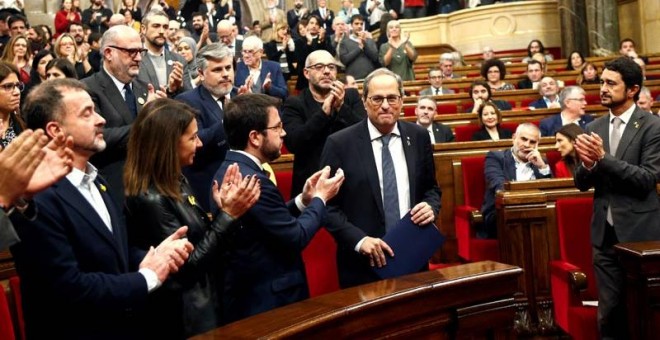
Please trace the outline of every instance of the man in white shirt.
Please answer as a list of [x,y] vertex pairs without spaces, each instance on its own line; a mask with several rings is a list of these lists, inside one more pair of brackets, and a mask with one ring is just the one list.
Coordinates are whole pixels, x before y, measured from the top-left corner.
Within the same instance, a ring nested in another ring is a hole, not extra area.
[[428,75],[429,82],[431,86],[419,92],[420,96],[429,96],[449,94],[453,94],[454,92],[453,90],[442,87],[443,81],[444,76],[442,70],[435,68],[430,68]]
[[551,77],[545,77],[540,80],[538,88],[539,94],[543,97],[529,104],[529,106],[540,109],[547,108],[556,108],[560,107],[559,96],[558,97],[559,89],[557,82]]
[[432,144],[439,143],[450,142],[454,141],[455,138],[451,129],[440,122],[435,122],[434,118],[437,112],[436,110],[437,104],[433,98],[429,96],[421,96],[418,101],[415,110],[415,112],[417,119],[416,123],[426,129],[429,134]]

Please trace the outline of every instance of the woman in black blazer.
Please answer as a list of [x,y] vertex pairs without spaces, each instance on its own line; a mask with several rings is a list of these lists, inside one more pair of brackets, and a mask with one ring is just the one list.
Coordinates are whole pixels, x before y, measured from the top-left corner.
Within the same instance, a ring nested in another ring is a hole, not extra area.
[[293,39],[290,34],[289,27],[286,23],[278,23],[272,33],[273,33],[270,41],[264,44],[264,51],[268,59],[269,60],[274,61],[280,64],[284,78],[287,82],[296,71],[295,67],[293,66],[293,62],[296,61],[295,46]]
[[475,132],[472,137],[472,141],[487,140],[496,140],[512,138],[512,133],[510,130],[502,128],[498,125],[501,123],[502,119],[501,113],[497,107],[492,101],[488,101],[481,104],[479,107],[477,112],[479,117],[478,122],[481,127],[481,129]]
[[213,198],[221,212],[211,220],[198,203],[187,180],[181,173],[181,168],[192,164],[196,149],[202,145],[197,135],[197,125],[193,109],[186,104],[165,98],[155,100],[144,106],[134,123],[129,137],[127,157],[124,172],[124,182],[126,195],[125,210],[130,245],[147,250],[159,243],[180,226],[188,225],[187,238],[195,247],[185,264],[159,288],[149,295],[144,320],[152,338],[183,339],[212,329],[221,325],[220,304],[217,298],[222,286],[215,278],[222,252],[227,246],[230,235],[238,226],[233,222],[256,202],[260,193],[260,187],[256,178],[242,178],[235,163],[227,170],[222,185],[213,182]]

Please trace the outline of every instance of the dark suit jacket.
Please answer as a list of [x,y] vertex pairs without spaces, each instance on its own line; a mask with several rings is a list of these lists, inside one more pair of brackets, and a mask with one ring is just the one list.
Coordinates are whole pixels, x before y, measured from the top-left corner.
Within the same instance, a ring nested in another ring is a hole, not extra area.
[[[212,178],[222,163],[226,154],[229,149],[223,123],[224,112],[221,109],[208,90],[202,84],[194,89],[183,93],[175,98],[189,105],[197,111],[198,136],[203,146],[197,150],[193,164],[183,169],[183,173],[187,177],[197,199],[205,210],[209,212],[210,189],[212,185]],[[230,96],[236,95],[235,91]]]
[[660,219],[660,205],[656,191],[656,183],[660,178],[660,120],[637,107],[626,125],[615,156],[609,155],[609,114],[595,120],[587,126],[587,132],[595,132],[602,138],[606,156],[598,162],[595,168],[589,171],[579,164],[574,177],[576,185],[582,192],[594,187],[594,207],[591,228],[591,243],[597,247],[609,247],[613,244],[605,244],[604,237],[608,204],[611,207],[615,233],[620,242],[633,242],[655,240],[660,240],[660,229],[657,224]]
[[[434,91],[432,87],[428,87],[418,93],[421,96],[431,96],[435,95]],[[441,89],[441,93],[442,95],[447,94],[451,94],[455,93],[454,90],[443,87]]]
[[334,112],[328,117],[322,110],[322,105],[314,99],[309,89],[305,89],[297,96],[290,96],[284,103],[281,113],[284,128],[287,133],[284,139],[287,149],[296,155],[294,162],[291,197],[293,197],[302,191],[306,179],[321,168],[320,157],[327,137],[333,133],[345,128],[358,122],[367,116],[364,105],[356,89],[347,89],[345,93],[344,102],[340,110]]
[[[286,83],[282,74],[281,68],[278,62],[261,59],[261,70],[259,78],[260,89],[261,93],[267,94],[271,96],[278,97],[283,100],[287,98],[288,92]],[[247,77],[250,75],[248,67],[241,61],[236,65],[235,81],[235,85],[239,87],[245,84]],[[262,87],[266,77],[270,72],[271,81],[272,81],[270,89],[267,92]]]
[[[379,279],[371,269],[367,257],[357,253],[354,249],[358,242],[366,236],[381,237],[385,234],[385,221],[382,198],[378,176],[376,170],[376,163],[368,130],[367,118],[359,123],[333,134],[327,139],[320,164],[330,165],[332,169],[343,168],[345,180],[337,196],[329,202],[327,230],[331,232],[337,243],[337,262],[340,284],[343,288],[377,280]],[[436,183],[432,149],[428,132],[414,123],[398,121],[408,172],[411,208],[422,201],[429,203],[437,215],[440,210],[441,191]]]
[[68,179],[64,178],[34,198],[38,213],[33,221],[24,220],[21,214],[13,214],[12,218],[22,241],[12,248],[17,271],[21,279],[22,299],[27,337],[38,339],[115,339],[144,338],[137,317],[146,303],[148,291],[146,280],[136,271],[146,252],[128,247],[125,227],[123,218],[110,197],[101,187],[98,178],[96,183],[110,215],[113,229],[112,234],[93,208]]
[[[161,85],[167,89],[168,83],[162,84],[159,83],[155,68],[147,52],[142,53],[142,59],[139,66],[139,70],[138,79],[146,83],[153,85],[155,89],[160,89]],[[187,63],[185,59],[178,54],[172,52],[165,48],[163,49],[166,63],[166,81],[168,80],[173,67],[173,62],[177,61],[181,63],[184,68],[183,80],[182,87],[175,93],[180,93],[192,89],[190,73],[189,75],[185,67]]]
[[526,78],[518,82],[517,87],[517,89],[531,89],[533,88],[533,84],[530,79]]
[[367,39],[362,50],[357,43],[346,36],[339,42],[339,58],[346,68],[345,73],[352,76],[356,79],[363,79],[376,68],[379,63],[378,59],[379,55],[378,49],[373,39]]
[[[512,106],[511,105],[508,101],[491,99],[491,102],[501,111],[508,111],[512,110]],[[471,113],[474,108],[474,106],[470,106],[466,112]]]
[[264,51],[266,54],[268,59],[279,64],[281,54],[286,54],[287,65],[290,73],[283,73],[284,79],[287,80],[293,75],[296,74],[296,68],[293,63],[297,62],[295,50],[290,52],[287,46],[284,50],[278,51],[277,46],[277,41],[272,40],[264,44]]
[[230,246],[225,274],[224,299],[225,315],[232,321],[240,319],[305,299],[309,297],[304,264],[301,253],[326,219],[326,209],[321,199],[315,197],[301,214],[293,201],[285,203],[278,189],[260,168],[248,156],[229,150],[221,167],[214,177],[220,183],[229,165],[237,162],[244,177],[254,175],[261,181],[261,194],[256,204],[239,219],[241,226]]
[[[331,36],[334,32],[333,28],[332,27],[332,22],[335,18],[335,14],[333,10],[326,6],[326,13],[327,15],[325,19],[321,16],[320,10],[318,8],[310,12],[311,15],[315,15],[321,18],[321,27],[325,29],[326,31],[326,38]],[[304,65],[304,60],[302,62]]]
[[[504,183],[508,181],[517,181],[515,161],[511,149],[507,149],[500,151],[489,151],[486,156],[484,169],[486,186],[484,198],[481,209],[484,221],[483,226],[483,230],[478,231],[478,237],[485,238],[495,238],[497,231],[495,202],[496,192],[504,189]],[[536,179],[546,178],[550,178],[552,174],[544,175],[540,173],[539,169],[530,163],[530,166],[533,170]]]
[[530,106],[528,107],[532,107],[540,109],[548,108],[547,104],[544,99],[543,97],[539,99],[538,99],[528,105]]
[[[542,136],[555,136],[556,133],[562,126],[561,114],[557,114],[550,117],[545,118],[540,121],[540,130]],[[587,124],[593,121],[595,119],[590,115],[586,114],[581,117],[579,121],[579,125],[582,129],[586,129]]]
[[452,142],[456,139],[450,127],[438,122],[433,122],[432,124],[435,141],[437,143]]
[[[481,129],[475,132],[472,136],[471,140],[476,141],[488,140],[492,140],[491,136],[490,135],[487,130],[483,127]],[[505,139],[512,138],[512,131],[509,130],[504,128],[499,127],[497,128],[500,139]]]
[[[97,166],[101,175],[108,181],[109,185],[108,189],[117,204],[121,205],[124,199],[123,184],[123,168],[126,156],[126,150],[129,132],[135,118],[129,110],[120,91],[119,91],[106,71],[102,68],[99,72],[82,80],[94,102],[96,111],[107,121],[104,130],[104,138],[107,145],[105,151],[95,154],[90,161]],[[132,82],[132,89],[136,99],[136,105],[139,113],[147,98],[147,84],[135,78]]]

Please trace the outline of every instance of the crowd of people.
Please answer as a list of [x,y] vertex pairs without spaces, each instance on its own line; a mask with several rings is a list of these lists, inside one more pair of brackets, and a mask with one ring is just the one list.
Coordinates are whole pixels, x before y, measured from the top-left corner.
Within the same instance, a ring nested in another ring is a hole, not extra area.
[[[233,321],[309,298],[302,252],[319,229],[325,226],[337,242],[337,269],[342,289],[380,279],[372,268],[385,266],[395,252],[382,238],[409,212],[412,223],[424,227],[437,220],[442,194],[436,181],[432,144],[454,142],[452,129],[434,120],[440,96],[453,93],[442,80],[458,78],[453,53],[440,54],[437,67],[428,69],[429,87],[422,90],[415,106],[416,123],[398,120],[403,111],[404,81],[415,79],[413,64],[419,55],[397,18],[420,17],[435,10],[413,1],[403,8],[368,0],[356,8],[346,0],[336,15],[320,0],[317,9],[309,11],[300,0],[285,14],[274,1],[267,1],[268,12],[241,37],[240,6],[232,1],[204,1],[184,24],[169,5],[150,0],[146,8],[131,0],[123,0],[115,12],[100,0],[81,11],[78,0],[63,0],[51,33],[48,27],[30,27],[26,18],[12,10],[0,10],[0,41],[3,50],[0,72],[0,249],[10,247],[21,279],[26,330],[29,337],[120,338],[185,338]],[[479,78],[470,85],[471,109],[480,127],[472,140],[512,139],[512,148],[488,153],[485,166],[484,223],[477,237],[496,238],[495,194],[505,182],[555,177],[573,177],[581,190],[596,188],[593,229],[598,282],[613,287],[603,291],[603,298],[619,294],[621,287],[608,281],[612,268],[612,246],[617,242],[659,238],[658,229],[648,230],[660,209],[653,195],[660,170],[659,121],[649,112],[654,101],[648,88],[642,86],[644,60],[635,53],[632,40],[621,41],[621,58],[605,63],[602,71],[576,51],[567,56],[567,70],[581,70],[578,85],[565,87],[546,73],[545,64],[553,59],[538,39],[529,42],[526,79],[516,85],[506,82],[506,65],[485,48]],[[529,105],[536,108],[558,108],[562,111],[535,124],[521,123],[514,132],[500,126],[503,111],[512,110],[509,102],[493,99],[493,92],[536,88],[541,98]],[[295,155],[290,200],[286,202],[276,184],[269,163],[280,157],[283,145]],[[585,114],[586,100],[581,84],[601,83],[601,102],[611,112],[598,120]],[[536,148],[541,136],[553,136],[562,159],[554,172]],[[602,333],[620,332],[621,304],[603,303]],[[648,209],[634,231],[623,230],[622,222],[633,220],[628,207],[639,203]],[[380,23],[383,35],[375,42],[367,27]],[[436,1],[439,12],[455,10],[454,2]],[[346,79],[363,81],[362,90],[339,79],[343,69]],[[298,93],[290,93],[286,82],[296,75]],[[627,150],[612,140],[636,144]]]

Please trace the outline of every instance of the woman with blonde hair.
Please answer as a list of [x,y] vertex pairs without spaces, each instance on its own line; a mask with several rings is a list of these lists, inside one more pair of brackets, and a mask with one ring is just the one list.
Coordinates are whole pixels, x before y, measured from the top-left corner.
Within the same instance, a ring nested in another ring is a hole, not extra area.
[[82,79],[94,73],[93,69],[87,57],[89,51],[89,47],[86,47],[88,51],[79,51],[74,38],[68,33],[62,33],[57,39],[54,45],[54,53],[60,58],[67,58],[75,67],[78,79]]
[[284,23],[278,23],[272,33],[270,40],[264,44],[264,51],[266,54],[268,59],[279,63],[285,80],[289,80],[291,76],[296,71],[293,65],[295,58],[295,45],[293,39],[290,34],[288,24]]
[[390,20],[387,25],[387,32],[388,42],[380,46],[379,60],[382,65],[397,74],[399,74],[404,81],[415,79],[413,64],[419,55],[409,39],[411,35],[408,33],[402,34],[401,27],[398,20]]
[[4,49],[2,56],[2,60],[15,66],[19,72],[19,81],[25,84],[29,82],[32,62],[32,53],[30,43],[26,36],[22,35],[16,35],[10,39]]

